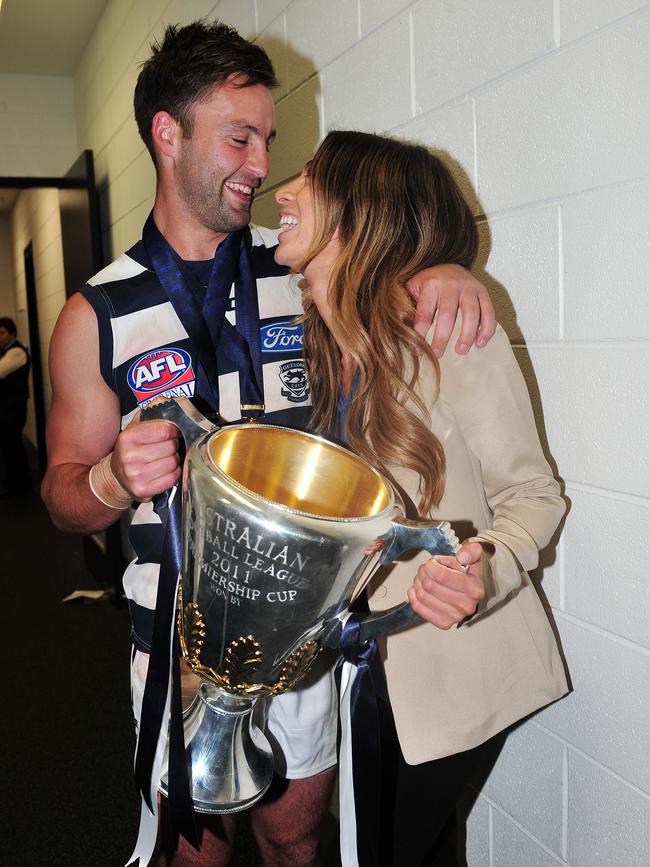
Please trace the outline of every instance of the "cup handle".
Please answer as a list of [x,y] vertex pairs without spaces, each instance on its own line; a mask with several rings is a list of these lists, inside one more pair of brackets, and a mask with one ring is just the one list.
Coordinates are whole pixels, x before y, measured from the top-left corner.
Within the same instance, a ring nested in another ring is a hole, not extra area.
[[196,409],[188,398],[176,398],[149,404],[142,409],[140,417],[141,421],[162,419],[174,423],[180,430],[184,438],[186,449],[201,435],[218,428],[212,424]]
[[[406,551],[422,549],[433,555],[454,555],[460,546],[459,540],[448,522],[431,523],[401,518],[391,520],[391,526],[383,537],[385,544],[378,561],[378,565],[389,563]],[[372,639],[398,631],[412,625],[423,622],[421,617],[413,610],[409,602],[404,602],[387,610],[367,615],[359,623],[359,641],[361,645]],[[329,635],[324,643],[331,647],[338,647],[342,627]]]

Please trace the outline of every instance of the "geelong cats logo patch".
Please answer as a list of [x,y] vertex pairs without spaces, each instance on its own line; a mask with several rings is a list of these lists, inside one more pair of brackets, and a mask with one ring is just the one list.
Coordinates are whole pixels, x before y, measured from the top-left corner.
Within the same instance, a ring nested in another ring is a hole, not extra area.
[[190,356],[186,351],[178,348],[166,348],[151,352],[138,358],[129,369],[126,380],[140,406],[160,395],[167,397],[192,397],[194,393],[195,379]]
[[279,377],[284,387],[281,390],[281,395],[292,403],[303,402],[308,399],[309,389],[305,366],[302,360],[297,359],[279,365]]

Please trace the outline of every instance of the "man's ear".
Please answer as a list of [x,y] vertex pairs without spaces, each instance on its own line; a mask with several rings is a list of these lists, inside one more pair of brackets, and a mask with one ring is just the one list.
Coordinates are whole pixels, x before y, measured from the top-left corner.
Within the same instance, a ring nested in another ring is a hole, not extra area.
[[180,126],[168,112],[164,111],[159,111],[154,116],[152,120],[152,139],[156,152],[163,158],[169,158],[174,159],[176,155],[179,140],[182,134]]

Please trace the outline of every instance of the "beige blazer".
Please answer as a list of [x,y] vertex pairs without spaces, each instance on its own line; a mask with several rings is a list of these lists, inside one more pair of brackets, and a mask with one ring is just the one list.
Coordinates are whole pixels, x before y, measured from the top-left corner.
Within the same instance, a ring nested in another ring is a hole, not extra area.
[[[538,564],[538,550],[547,544],[566,509],[559,487],[542,452],[525,383],[505,333],[500,327],[487,347],[459,356],[449,347],[440,362],[440,393],[435,401],[435,379],[431,365],[422,362],[419,390],[431,417],[431,428],[443,445],[446,458],[446,489],[442,500],[432,517],[449,520],[461,540],[472,538],[492,543],[495,554],[485,558],[487,596],[476,615],[458,628],[443,631],[426,622],[379,641],[401,748],[408,763],[417,764],[472,748],[523,717],[567,693],[567,681],[555,638],[537,593],[526,573]],[[371,610],[383,610],[404,600],[419,564],[428,558],[420,553],[409,561],[383,568],[372,580],[369,591]],[[418,476],[407,470],[391,468],[398,483],[413,503],[418,503]]]

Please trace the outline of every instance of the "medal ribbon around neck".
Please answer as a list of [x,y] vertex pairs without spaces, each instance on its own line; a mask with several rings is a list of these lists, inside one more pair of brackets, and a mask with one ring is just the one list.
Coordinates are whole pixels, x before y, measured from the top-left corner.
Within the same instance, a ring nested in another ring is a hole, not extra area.
[[[144,226],[143,243],[152,267],[189,337],[197,360],[198,372],[196,389],[198,395],[216,412],[219,408],[217,352],[221,350],[235,362],[239,372],[241,416],[252,420],[264,414],[261,342],[256,283],[252,263],[252,239],[249,227],[229,234],[217,247],[207,288],[205,292],[199,280],[163,237],[150,214]],[[235,327],[225,318],[232,283],[235,283]]]

